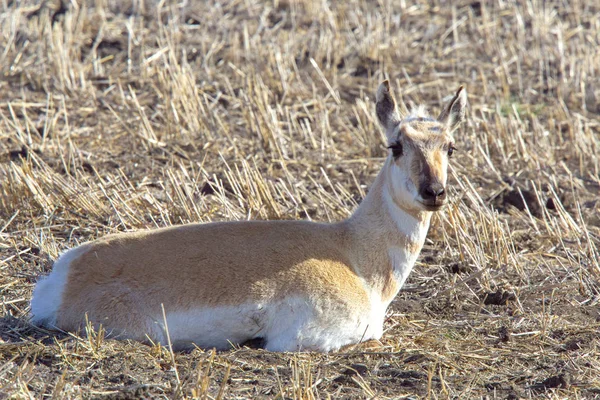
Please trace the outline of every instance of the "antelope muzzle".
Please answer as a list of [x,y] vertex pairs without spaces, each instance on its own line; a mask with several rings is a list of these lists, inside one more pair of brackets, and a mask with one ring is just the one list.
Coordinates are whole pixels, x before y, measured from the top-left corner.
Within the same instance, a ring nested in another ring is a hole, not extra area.
[[438,210],[445,204],[446,200],[446,191],[443,184],[436,182],[423,184],[420,189],[420,195],[422,199],[422,203],[428,211],[434,211]]

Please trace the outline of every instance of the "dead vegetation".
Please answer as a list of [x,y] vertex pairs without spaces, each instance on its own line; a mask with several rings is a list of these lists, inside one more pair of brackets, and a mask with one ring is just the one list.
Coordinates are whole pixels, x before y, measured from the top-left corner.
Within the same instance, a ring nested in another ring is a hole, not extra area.
[[[327,398],[592,398],[600,396],[600,125],[599,119],[600,9],[595,2],[532,1],[526,2],[484,1],[447,2],[274,0],[213,2],[73,1],[0,1],[0,305],[0,397],[23,398]],[[333,354],[276,354],[245,348],[219,353],[197,350],[187,354],[170,354],[168,349],[105,339],[100,331],[82,338],[39,330],[28,323],[27,312],[33,284],[62,250],[108,233],[199,221],[246,219],[295,219],[338,220],[349,215],[365,193],[385,155],[383,137],[374,119],[373,93],[382,78],[389,76],[403,107],[422,102],[435,112],[458,84],[466,84],[470,103],[467,124],[456,134],[458,150],[450,168],[454,202],[435,222],[415,271],[389,311],[383,349],[359,349]]]

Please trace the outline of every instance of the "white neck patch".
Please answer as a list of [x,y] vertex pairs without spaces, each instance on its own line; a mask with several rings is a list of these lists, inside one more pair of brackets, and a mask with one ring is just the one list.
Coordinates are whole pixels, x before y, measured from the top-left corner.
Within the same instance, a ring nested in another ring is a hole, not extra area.
[[394,278],[398,285],[398,290],[401,289],[413,268],[419,253],[411,253],[407,251],[407,249],[399,247],[391,247],[387,250],[389,256]]
[[384,200],[388,213],[394,222],[399,233],[406,237],[407,240],[414,243],[423,243],[427,233],[429,225],[430,213],[426,214],[425,220],[419,220],[399,207],[394,201],[387,184],[383,192]]
[[[386,187],[383,192],[385,204],[389,215],[393,221],[400,235],[404,236],[406,243],[412,243],[418,246],[419,251],[425,240],[429,225],[431,213],[426,213],[425,218],[421,220],[401,209],[394,201],[389,192],[390,188]],[[393,246],[388,247],[388,254],[393,272],[394,277],[398,285],[398,290],[402,287],[413,268],[420,251],[413,252],[414,246],[405,247]]]

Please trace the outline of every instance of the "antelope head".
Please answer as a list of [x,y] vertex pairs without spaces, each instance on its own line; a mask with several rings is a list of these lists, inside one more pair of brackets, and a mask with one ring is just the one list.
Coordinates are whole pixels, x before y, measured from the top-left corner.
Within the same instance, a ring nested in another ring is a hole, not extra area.
[[387,80],[378,87],[376,99],[376,112],[378,120],[386,132],[389,154],[386,164],[388,190],[394,201],[401,209],[416,211],[438,211],[447,203],[447,175],[448,161],[455,149],[452,133],[464,119],[467,99],[465,90],[461,86],[436,119],[427,115],[421,106],[405,118],[401,119]]

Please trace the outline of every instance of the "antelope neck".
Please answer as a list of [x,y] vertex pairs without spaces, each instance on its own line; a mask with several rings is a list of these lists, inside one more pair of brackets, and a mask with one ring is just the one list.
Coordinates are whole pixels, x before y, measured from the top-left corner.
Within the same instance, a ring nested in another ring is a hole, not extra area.
[[393,285],[396,289],[394,295],[399,290],[411,270],[424,243],[432,213],[428,211],[407,210],[393,198],[391,189],[388,158],[384,167],[380,172],[366,197],[352,216],[342,223],[350,234],[348,243],[353,259],[356,273],[363,277],[368,285],[376,290],[385,292],[391,276],[393,279]]

